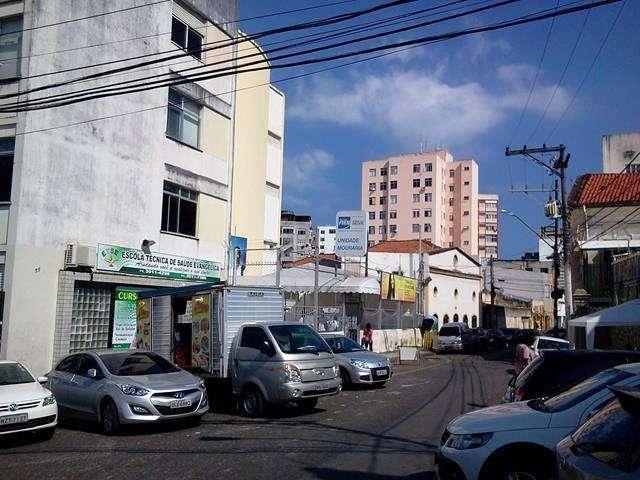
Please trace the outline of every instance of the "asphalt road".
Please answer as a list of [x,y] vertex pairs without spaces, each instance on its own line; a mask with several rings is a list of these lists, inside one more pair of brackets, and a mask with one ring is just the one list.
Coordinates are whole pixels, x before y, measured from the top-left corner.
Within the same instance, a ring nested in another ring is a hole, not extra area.
[[209,413],[198,427],[171,426],[131,430],[118,437],[104,437],[94,428],[84,424],[59,427],[52,441],[36,442],[30,436],[10,440],[0,437],[1,479],[48,478],[136,479],[145,478],[214,478],[247,479],[286,478],[372,480],[393,479],[435,479],[432,453],[439,443],[440,436],[447,422],[459,414],[497,403],[504,392],[510,364],[500,360],[464,355],[443,355],[426,359],[415,364],[398,366],[392,380],[383,388],[346,390],[338,396],[322,399],[313,414],[300,414],[293,406],[272,410],[265,419],[244,419],[233,412]]

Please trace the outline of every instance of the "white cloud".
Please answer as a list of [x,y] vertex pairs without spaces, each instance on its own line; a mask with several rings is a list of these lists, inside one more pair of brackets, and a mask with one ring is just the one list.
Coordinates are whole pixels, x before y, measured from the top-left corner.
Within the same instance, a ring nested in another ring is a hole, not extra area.
[[311,189],[315,190],[327,188],[327,184],[321,181],[326,173],[329,173],[336,162],[332,154],[320,149],[311,149],[313,150],[296,155],[287,158],[285,162],[285,177],[291,184],[294,188],[301,191]]

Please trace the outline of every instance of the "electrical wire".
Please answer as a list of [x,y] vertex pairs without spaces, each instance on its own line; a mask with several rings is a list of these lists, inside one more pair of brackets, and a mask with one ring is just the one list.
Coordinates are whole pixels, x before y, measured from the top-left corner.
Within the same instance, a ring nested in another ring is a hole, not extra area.
[[[627,219],[640,212],[640,207],[633,210],[628,214],[620,220],[616,222],[606,229],[593,237],[586,240],[582,244],[582,246],[587,243],[593,240],[596,240],[600,238],[604,235],[608,233],[618,226],[625,223]],[[616,209],[623,208],[619,207]]]
[[[561,16],[618,2],[623,0],[601,0],[582,5],[564,9],[550,13],[537,15],[533,14],[526,17],[482,27],[470,28],[465,30],[449,32],[444,34],[432,35],[385,45],[323,57],[308,59],[290,63],[268,65],[261,67],[241,69],[265,62],[261,61],[252,62],[231,68],[225,68],[212,72],[192,75],[186,78],[180,78],[168,81],[164,81],[160,84],[152,82],[117,92],[93,94],[83,98],[52,102],[46,105],[18,108],[8,105],[0,111],[11,112],[35,110],[63,106],[97,98],[102,98],[117,95],[127,94],[159,88],[190,83],[194,80],[206,80],[231,75],[266,70],[272,70],[313,64],[330,61],[413,45],[425,44],[433,41],[446,40],[488,31],[493,31],[538,21],[557,16]],[[310,50],[316,51],[333,47],[329,46]],[[282,59],[293,55],[287,54],[276,58]]]

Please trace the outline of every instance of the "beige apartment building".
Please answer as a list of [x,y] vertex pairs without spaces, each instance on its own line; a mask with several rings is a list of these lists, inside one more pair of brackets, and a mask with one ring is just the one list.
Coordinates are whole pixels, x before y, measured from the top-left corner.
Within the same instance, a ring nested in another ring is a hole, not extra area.
[[[367,161],[362,164],[362,209],[368,212],[370,245],[389,240],[405,240],[421,238],[443,247],[458,247],[470,255],[483,257],[487,255],[485,232],[480,236],[480,221],[486,221],[486,215],[480,216],[479,207],[485,207],[478,192],[478,165],[473,159],[455,160],[449,151],[442,149],[432,151],[391,157],[380,160]],[[485,248],[478,248],[482,239]]]

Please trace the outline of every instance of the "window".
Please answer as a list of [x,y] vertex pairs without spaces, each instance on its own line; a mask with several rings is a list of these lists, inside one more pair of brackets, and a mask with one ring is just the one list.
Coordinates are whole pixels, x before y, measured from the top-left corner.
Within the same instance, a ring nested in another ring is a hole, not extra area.
[[375,212],[373,211],[372,211],[368,212],[369,221],[370,220],[375,220],[376,216],[375,217]]
[[285,234],[294,234],[294,229],[292,228],[284,228],[283,226],[282,231],[282,233]]
[[371,234],[375,234],[375,226],[369,226],[368,229],[368,233]]
[[203,36],[193,28],[185,24],[173,16],[172,23],[171,40],[197,59],[201,59],[202,42]]
[[469,171],[470,169],[470,167],[468,166],[464,166],[464,171]]
[[420,179],[413,179],[413,187],[415,188],[419,188],[421,186],[421,182]]
[[449,214],[449,221],[454,221],[454,214]]
[[378,233],[382,235],[386,234],[386,227],[384,225],[380,225],[378,228]]
[[369,191],[375,191],[376,189],[376,183],[369,183]]
[[0,21],[1,46],[0,47],[0,79],[6,80],[20,77],[20,63],[17,59],[20,57],[23,22],[22,16],[7,18]]
[[76,374],[83,377],[89,378],[88,370],[92,369],[96,370],[98,376],[100,377],[102,373],[102,369],[99,366],[94,358],[88,354],[81,355]]
[[412,232],[415,233],[419,233],[420,229],[420,225],[418,224],[412,224]]
[[375,177],[376,175],[376,169],[369,169],[369,177]]
[[413,210],[412,215],[413,218],[419,218],[420,216],[420,211],[418,210]]
[[386,213],[388,212],[384,211],[380,211],[379,214],[379,219],[381,220],[385,220],[386,218]]
[[298,235],[306,235],[306,230],[298,230]]
[[386,204],[386,197],[381,196],[380,199],[380,205]]
[[432,170],[432,163],[425,163],[425,172],[431,172]]
[[320,232],[321,234],[325,234],[326,230],[325,229],[321,229]]
[[432,227],[431,224],[427,223],[428,224],[424,224],[424,232],[426,233],[430,233],[432,231]]
[[336,229],[334,228],[330,229],[329,230],[329,234],[334,234],[336,233]]
[[263,346],[265,341],[268,341],[268,337],[262,328],[256,327],[244,327],[242,332],[241,347],[254,349],[259,351]]
[[325,242],[325,237],[320,237],[320,241],[323,242]]
[[166,133],[169,137],[184,143],[198,149],[199,142],[200,105],[193,101],[188,99],[173,89],[169,89],[168,102],[167,129]]
[[470,185],[470,182],[468,181],[464,181],[464,185],[466,186]]
[[449,206],[454,206],[455,203],[455,199],[454,198],[450,198],[449,201]]
[[391,181],[390,184],[390,189],[397,189],[397,181]]
[[390,203],[393,204],[397,204],[397,195],[390,195]]
[[449,190],[450,192],[454,192],[455,190],[455,186],[453,185],[449,185]]
[[625,170],[628,173],[640,173],[640,164],[630,164],[632,165],[628,165]]
[[413,194],[412,200],[414,204],[420,202],[420,194]]
[[14,138],[9,138],[5,139],[0,139],[0,202],[10,202],[11,198],[12,177],[13,163],[13,155],[15,140]]
[[391,166],[390,169],[390,174],[393,175],[397,175],[398,171],[398,167],[396,166]]
[[470,241],[467,240],[463,241],[463,245],[466,246],[470,245],[469,244],[469,242]]
[[381,189],[379,190],[387,190],[387,182],[380,182],[379,188]]
[[387,169],[386,167],[382,167],[380,170],[380,175],[383,176],[387,176]]
[[413,164],[413,173],[420,173],[420,164]]
[[432,185],[432,179],[430,176],[429,178],[425,178],[425,187],[431,187]]
[[375,245],[375,241],[369,240],[367,243],[369,248],[374,246]]
[[464,216],[468,216],[469,215],[469,211],[464,211],[463,214]]
[[369,200],[369,205],[376,205],[376,199],[375,197],[371,197],[367,200]]
[[396,219],[397,217],[397,211],[390,211],[389,214],[389,218],[392,219]]
[[469,196],[465,196],[464,195],[463,200],[468,201],[469,200]]
[[57,371],[69,373],[75,373],[77,368],[78,363],[81,355],[73,355],[68,357],[67,357],[60,362],[55,369]]
[[540,272],[543,273],[549,273],[549,269],[545,267],[541,268],[540,267]]
[[428,209],[424,211],[424,216],[427,217],[431,217],[432,215],[432,210],[430,209]]
[[450,178],[454,178],[455,176],[455,170],[451,169],[449,171],[449,176]]
[[165,181],[164,186],[162,212],[161,231],[170,232],[191,236],[196,236],[197,202],[197,192],[179,186]]
[[424,201],[427,202],[431,202],[432,200],[432,193],[425,193],[424,197]]
[[397,226],[394,224],[393,224],[389,226],[389,230],[391,234],[396,234],[397,232]]

